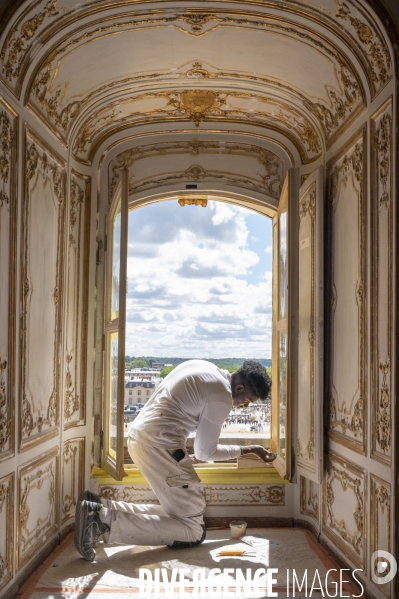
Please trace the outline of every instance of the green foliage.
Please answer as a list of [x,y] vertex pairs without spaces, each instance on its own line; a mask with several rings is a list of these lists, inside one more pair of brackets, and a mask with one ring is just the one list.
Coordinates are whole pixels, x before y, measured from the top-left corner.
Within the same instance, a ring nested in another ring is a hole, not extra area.
[[270,378],[271,380],[272,378],[272,371],[271,367],[266,367],[266,371],[267,373]]
[[240,365],[234,364],[236,365],[227,365],[224,363],[219,363],[218,362],[217,367],[221,369],[226,370],[230,373],[233,373],[240,368]]
[[176,366],[167,366],[169,367],[164,367],[160,372],[160,376],[161,378],[165,378]]

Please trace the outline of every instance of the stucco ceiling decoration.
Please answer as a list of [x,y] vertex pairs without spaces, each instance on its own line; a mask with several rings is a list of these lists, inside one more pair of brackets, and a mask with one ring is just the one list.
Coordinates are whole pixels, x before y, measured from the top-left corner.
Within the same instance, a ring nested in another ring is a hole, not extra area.
[[278,99],[240,91],[222,91],[198,89],[184,89],[171,91],[149,92],[121,100],[116,100],[105,107],[94,112],[78,131],[73,147],[74,157],[84,163],[91,163],[94,153],[104,140],[112,134],[139,124],[174,122],[191,120],[195,128],[201,122],[225,121],[266,128],[283,133],[297,148],[304,163],[310,162],[320,155],[322,146],[319,132],[310,119],[306,117],[300,109]]
[[192,123],[193,130],[210,127],[213,121],[234,123],[235,130],[250,126],[283,135],[295,145],[304,163],[313,161],[320,155],[324,142],[329,146],[392,77],[392,57],[382,29],[363,0],[275,0],[253,4],[248,0],[233,6],[208,2],[199,7],[166,0],[161,5],[147,0],[38,0],[34,2],[15,2],[16,10],[0,39],[0,77],[16,96],[23,94],[24,102],[66,145],[71,144],[75,158],[90,165],[97,150],[126,128],[167,126],[172,132],[178,123]]
[[[275,199],[279,198],[286,170],[282,159],[274,153],[258,145],[239,142],[227,142],[209,139],[200,140],[195,138],[190,140],[177,140],[137,146],[117,156],[109,165],[110,193],[111,198],[122,169],[128,168],[130,175],[130,192],[135,193],[164,185],[173,184],[181,180],[193,181],[218,180],[228,184],[234,182],[236,186],[267,195]],[[172,172],[178,163],[180,170]]]

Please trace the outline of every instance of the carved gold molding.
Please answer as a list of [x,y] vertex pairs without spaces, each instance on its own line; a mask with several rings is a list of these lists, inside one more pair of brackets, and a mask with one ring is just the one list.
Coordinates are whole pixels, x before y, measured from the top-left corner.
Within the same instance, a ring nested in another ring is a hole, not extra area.
[[[366,452],[367,429],[367,391],[366,368],[367,322],[366,299],[367,279],[366,256],[367,223],[366,219],[367,211],[367,195],[365,190],[367,169],[365,148],[367,148],[366,127],[364,127],[360,135],[356,134],[348,143],[341,153],[330,160],[328,164],[329,196],[327,222],[329,230],[328,243],[333,245],[334,227],[333,214],[338,192],[338,187],[340,180],[345,184],[351,176],[358,186],[358,226],[359,252],[358,272],[354,290],[358,313],[359,336],[358,341],[358,385],[354,395],[350,400],[350,405],[341,398],[337,397],[331,364],[329,365],[328,388],[328,434],[335,441],[363,454]],[[330,359],[333,354],[334,344],[334,316],[338,298],[334,278],[334,267],[330,264],[329,344]],[[329,247],[329,255],[332,256],[332,247]],[[340,402],[343,408],[339,407]]]
[[301,514],[312,517],[317,523],[319,519],[319,496],[318,485],[312,481],[300,475],[300,510]]
[[15,475],[12,473],[0,479],[0,528],[2,532],[0,540],[0,590],[13,578],[14,570],[13,563],[14,549],[14,507],[15,503],[14,492],[14,485]]
[[[371,555],[378,550],[383,550],[391,553],[391,529],[392,525],[391,516],[391,485],[385,481],[372,474],[370,476],[370,523],[371,527],[370,538],[370,553]],[[389,584],[382,584],[377,587],[388,597],[391,596]],[[385,531],[385,535],[381,535],[381,529]],[[378,571],[374,573],[378,577]],[[380,542],[383,536],[383,543]],[[370,572],[370,578],[373,573]]]
[[[20,451],[24,451],[58,434],[59,416],[59,359],[61,340],[61,325],[62,321],[61,306],[58,300],[63,288],[62,270],[64,235],[65,195],[65,164],[35,133],[26,127],[25,132],[25,187],[21,215],[22,244],[21,251],[21,286],[22,290],[21,313],[21,350],[20,373],[20,393],[21,401],[19,413],[19,439]],[[56,278],[54,282],[53,299],[55,310],[54,334],[53,381],[53,390],[47,399],[47,406],[35,409],[34,400],[30,395],[28,388],[27,370],[28,314],[31,295],[34,291],[30,277],[30,262],[34,259],[29,250],[29,230],[31,207],[31,190],[40,175],[46,183],[51,185],[58,208],[57,223],[57,254],[54,258],[56,267]]]
[[[61,495],[62,525],[69,519],[74,516],[75,511],[79,494],[84,488],[85,454],[85,438],[78,438],[65,441],[63,445],[62,472],[62,497]],[[68,477],[67,472],[69,475],[69,482]]]
[[66,343],[64,393],[64,429],[85,424],[86,408],[86,366],[87,326],[88,270],[88,244],[90,209],[90,178],[72,171],[70,182],[69,226],[67,257],[66,301]]
[[[207,504],[215,506],[222,505],[226,505],[244,506],[251,505],[274,506],[285,506],[285,485],[261,485],[239,486],[241,485],[227,486],[201,485]],[[159,504],[159,501],[154,497],[150,487],[147,485],[125,487],[121,486],[104,485],[100,487],[99,491],[104,498],[120,501],[149,504]]]
[[180,196],[179,195],[178,200],[179,205],[183,207],[187,205],[192,205],[206,207],[208,202],[208,197],[206,196],[202,197],[196,196]]
[[[276,98],[242,91],[215,92],[214,102],[202,104],[199,92],[212,90],[185,89],[169,91],[147,92],[131,96],[127,99],[113,101],[93,112],[87,120],[83,122],[74,139],[73,146],[74,157],[81,163],[90,164],[98,148],[107,138],[129,127],[153,123],[171,123],[191,120],[198,125],[202,121],[210,122],[221,121],[225,122],[250,123],[255,126],[266,127],[282,134],[294,144],[301,156],[303,163],[315,160],[320,154],[322,146],[319,133],[309,118],[297,108]],[[165,106],[161,108],[133,111],[126,115],[123,114],[122,106],[133,102],[154,100],[165,99]],[[244,100],[255,100],[261,104],[270,104],[271,110],[246,110],[230,103],[222,108],[229,97]],[[197,108],[191,103],[187,108],[185,98],[189,93],[198,101]]]
[[[21,569],[31,558],[43,544],[43,541],[48,539],[58,530],[59,466],[59,449],[55,447],[39,457],[30,461],[19,468],[18,512],[17,527],[17,570]],[[42,511],[43,503],[47,505],[47,514],[45,518],[40,515],[35,516],[38,510]],[[37,494],[36,501],[30,505],[30,497],[33,492]]]
[[393,282],[393,230],[392,197],[393,181],[393,135],[392,98],[389,98],[371,118],[371,183],[372,187],[371,204],[371,252],[372,260],[371,283],[371,321],[372,325],[371,344],[371,370],[372,382],[371,409],[373,414],[371,436],[371,456],[381,462],[391,466],[392,446],[392,403],[391,399],[392,379],[392,370],[391,366],[392,346],[393,313],[392,306]]
[[[323,531],[334,543],[343,554],[357,567],[364,568],[366,548],[365,549],[366,527],[366,488],[367,484],[365,470],[345,458],[330,450],[325,456],[325,468],[323,480]],[[353,513],[348,513],[348,518],[337,518],[334,513],[334,509],[338,504],[341,508],[346,505],[345,494],[350,492],[355,498],[355,508]],[[336,495],[338,485],[339,495]],[[349,524],[349,517],[352,521]]]
[[310,317],[309,330],[306,332],[309,345],[310,385],[310,395],[309,399],[310,407],[310,434],[308,439],[301,439],[300,432],[300,428],[298,425],[297,448],[297,456],[298,464],[302,464],[306,468],[310,465],[314,467],[315,435],[315,394],[314,383],[315,375],[314,354],[315,332],[316,323],[315,322],[315,229],[316,207],[316,183],[313,183],[300,198],[299,203],[299,239],[301,239],[301,226],[303,219],[308,215],[310,219],[310,255],[311,253],[310,266],[311,273],[310,282]]
[[0,257],[0,278],[7,291],[2,298],[9,298],[0,305],[1,330],[0,341],[0,462],[14,455],[15,449],[14,420],[15,402],[14,385],[15,335],[16,253],[17,217],[17,181],[18,119],[17,113],[13,109],[4,99],[0,96],[0,228],[2,232],[2,251]]
[[[228,142],[222,143],[212,140],[201,140],[195,139],[166,142],[162,142],[155,144],[141,145],[120,154],[109,165],[110,177],[110,196],[111,198],[122,168],[131,168],[135,162],[145,158],[169,154],[185,154],[189,153],[194,156],[210,154],[222,154],[254,157],[264,169],[264,173],[259,175],[260,180],[251,180],[251,186],[255,186],[257,191],[278,199],[281,191],[284,174],[284,166],[282,161],[277,155],[263,147],[239,142]],[[151,187],[159,183],[154,179],[150,180],[132,181],[132,185],[141,184]],[[230,177],[234,175],[230,172]]]

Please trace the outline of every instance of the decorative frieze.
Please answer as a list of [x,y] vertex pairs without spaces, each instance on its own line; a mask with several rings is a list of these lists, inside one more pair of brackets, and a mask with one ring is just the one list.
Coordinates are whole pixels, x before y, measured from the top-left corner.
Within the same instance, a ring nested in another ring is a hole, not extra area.
[[367,498],[366,489],[367,482],[365,470],[331,450],[325,457],[325,468],[323,482],[323,514],[322,518],[323,528],[323,533],[332,540],[337,548],[357,567],[364,569],[366,552],[365,541],[367,537],[366,502]]
[[21,216],[21,282],[22,292],[20,326],[21,330],[20,343],[20,380],[19,443],[21,451],[56,435],[59,429],[59,372],[62,316],[60,298],[63,290],[62,269],[65,202],[65,166],[61,158],[55,155],[37,135],[26,128],[26,147],[25,188]]
[[12,579],[14,570],[13,565],[13,557],[15,552],[14,547],[14,507],[15,503],[14,494],[14,475],[13,473],[0,479],[0,528],[1,532],[0,537],[0,590]]
[[17,533],[18,544],[17,549],[17,569],[21,568],[44,544],[58,529],[59,469],[59,453],[58,448],[54,448],[39,457],[25,464],[19,468],[19,485],[17,505],[18,506]]
[[[224,505],[235,506],[252,506],[256,505],[265,506],[285,506],[285,485],[271,485],[205,485],[201,485],[207,505],[216,506]],[[102,485],[99,490],[100,494],[105,498],[120,501],[132,502],[136,503],[159,504],[159,502],[148,485],[122,486]]]
[[[330,296],[328,331],[329,361],[328,368],[328,400],[327,404],[328,420],[328,433],[332,439],[357,451],[364,454],[366,450],[367,416],[367,375],[366,366],[367,344],[367,325],[366,294],[367,284],[366,255],[366,243],[367,235],[366,220],[365,165],[366,129],[364,128],[361,135],[351,140],[341,154],[331,160],[328,166],[329,196],[327,217],[328,235],[329,276]],[[346,261],[342,261],[342,255],[346,256]]]

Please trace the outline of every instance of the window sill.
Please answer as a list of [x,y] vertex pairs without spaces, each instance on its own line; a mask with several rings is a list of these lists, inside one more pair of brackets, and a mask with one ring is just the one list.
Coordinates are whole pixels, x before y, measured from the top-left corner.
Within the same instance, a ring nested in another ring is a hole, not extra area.
[[[202,484],[287,484],[290,482],[283,479],[274,467],[270,466],[263,468],[237,468],[237,464],[219,466],[215,464],[207,467],[196,467],[196,471],[200,479]],[[104,469],[94,466],[91,473],[91,478],[95,480],[97,484],[102,485],[106,484],[121,485],[148,484],[145,478],[137,468],[130,466],[125,466],[125,471],[127,475],[121,481],[117,481],[107,473]]]

